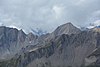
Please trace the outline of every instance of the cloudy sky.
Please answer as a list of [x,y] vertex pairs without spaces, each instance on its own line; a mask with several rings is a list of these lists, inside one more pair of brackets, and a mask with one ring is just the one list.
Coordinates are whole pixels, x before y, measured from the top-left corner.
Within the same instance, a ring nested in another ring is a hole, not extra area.
[[87,26],[91,23],[94,23],[96,25],[100,24],[100,0],[0,0],[0,25],[3,25],[13,27],[17,27],[19,29],[23,29],[27,32],[30,32],[30,28],[36,29],[37,28],[41,29],[45,31],[51,32],[52,31],[58,26],[65,23],[70,22],[72,22],[74,25],[79,26]]

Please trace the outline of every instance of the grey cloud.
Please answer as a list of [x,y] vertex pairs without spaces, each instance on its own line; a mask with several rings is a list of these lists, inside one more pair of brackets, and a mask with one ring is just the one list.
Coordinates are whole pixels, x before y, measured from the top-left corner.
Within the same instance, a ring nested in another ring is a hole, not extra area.
[[98,20],[100,20],[99,18],[100,16],[100,6],[99,8],[100,4],[100,0],[9,0],[11,1],[7,0],[0,0],[0,23],[2,23],[7,26],[16,26],[16,27],[24,29],[26,32],[30,32],[30,28],[36,29],[37,28],[42,28],[40,29],[45,30],[49,32],[54,30],[57,26],[70,21],[71,22],[77,26],[88,26],[90,22],[91,23],[94,22]]

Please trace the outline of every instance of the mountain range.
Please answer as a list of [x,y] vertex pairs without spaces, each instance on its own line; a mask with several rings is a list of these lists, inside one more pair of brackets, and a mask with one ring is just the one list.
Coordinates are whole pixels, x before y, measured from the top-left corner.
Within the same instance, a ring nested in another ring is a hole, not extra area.
[[33,33],[26,34],[22,31],[24,30],[18,30],[14,28],[11,28],[3,26],[0,27],[0,67],[100,67],[100,27],[95,27],[91,29],[82,30],[76,27],[71,23],[68,23],[58,26],[56,30],[55,30],[51,33],[44,34],[39,36],[33,34]]

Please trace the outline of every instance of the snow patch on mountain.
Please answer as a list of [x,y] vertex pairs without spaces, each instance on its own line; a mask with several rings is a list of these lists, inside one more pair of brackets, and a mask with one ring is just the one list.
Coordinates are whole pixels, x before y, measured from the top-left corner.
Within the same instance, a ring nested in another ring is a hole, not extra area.
[[100,26],[100,20],[96,20],[95,22],[91,23],[90,24],[87,28],[91,29],[92,28]]

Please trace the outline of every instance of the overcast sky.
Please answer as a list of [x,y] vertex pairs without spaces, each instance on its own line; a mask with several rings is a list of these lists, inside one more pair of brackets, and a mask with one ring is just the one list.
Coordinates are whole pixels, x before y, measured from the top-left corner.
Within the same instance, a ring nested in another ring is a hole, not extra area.
[[41,29],[49,32],[53,31],[56,27],[60,25],[68,22],[72,22],[74,25],[79,26],[88,26],[90,22],[91,23],[100,24],[100,0],[0,0],[0,25],[3,25],[12,27],[16,27],[20,29],[24,29],[26,32],[30,32],[30,28],[37,29],[35,28],[39,28]]

